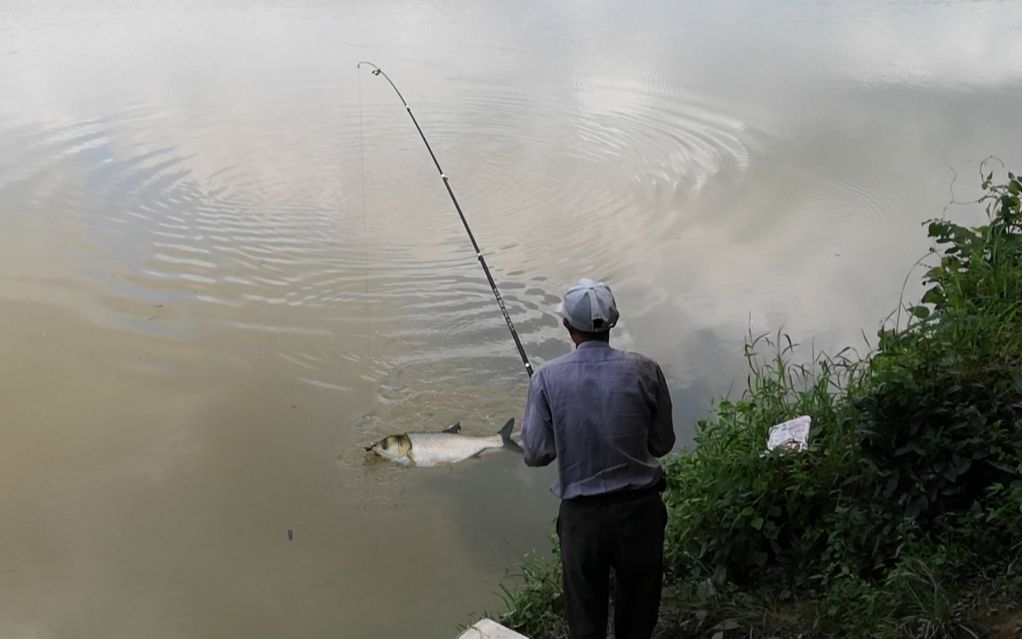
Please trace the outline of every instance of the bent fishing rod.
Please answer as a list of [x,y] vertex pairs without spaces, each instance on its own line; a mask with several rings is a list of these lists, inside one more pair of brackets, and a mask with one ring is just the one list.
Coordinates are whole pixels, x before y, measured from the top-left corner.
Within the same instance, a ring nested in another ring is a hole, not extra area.
[[477,258],[485,274],[494,296],[502,313],[527,373],[531,377],[533,373],[533,368],[529,360],[500,293],[480,248],[476,240],[465,215],[450,184],[449,179],[441,167],[436,156],[406,100],[390,77],[379,67],[373,63],[366,61],[360,61],[357,66],[360,70],[363,64],[371,68],[371,74],[375,76],[382,76],[390,85],[401,101],[426,147],[450,197],[472,244]]

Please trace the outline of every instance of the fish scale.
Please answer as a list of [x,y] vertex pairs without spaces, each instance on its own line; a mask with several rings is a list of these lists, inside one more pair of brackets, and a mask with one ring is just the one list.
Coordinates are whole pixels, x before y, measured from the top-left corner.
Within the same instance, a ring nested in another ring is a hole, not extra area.
[[419,466],[430,466],[442,464],[459,462],[479,454],[488,449],[500,448],[504,445],[500,435],[489,437],[473,437],[448,433],[422,432],[412,432],[407,434],[412,444],[411,456],[415,464]]

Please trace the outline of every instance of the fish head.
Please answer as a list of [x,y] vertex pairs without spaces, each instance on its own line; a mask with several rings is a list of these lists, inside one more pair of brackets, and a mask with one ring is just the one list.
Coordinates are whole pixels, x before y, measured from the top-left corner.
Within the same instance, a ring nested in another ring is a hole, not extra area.
[[406,462],[410,459],[409,455],[412,447],[410,438],[406,435],[392,435],[382,439],[370,446],[367,450],[387,459],[402,462]]

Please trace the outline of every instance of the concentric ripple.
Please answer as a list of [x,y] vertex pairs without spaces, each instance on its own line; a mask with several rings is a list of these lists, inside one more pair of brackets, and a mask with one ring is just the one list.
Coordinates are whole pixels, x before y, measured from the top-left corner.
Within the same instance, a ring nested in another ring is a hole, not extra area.
[[[173,104],[139,104],[104,118],[73,125],[17,127],[1,133],[18,154],[8,157],[0,173],[0,191],[24,193],[26,206],[37,211],[69,211],[85,229],[88,260],[80,269],[104,279],[109,310],[136,330],[164,330],[159,322],[138,322],[155,305],[185,304],[195,325],[255,338],[295,380],[345,390],[324,366],[346,360],[368,380],[381,380],[393,370],[419,370],[433,380],[473,370],[517,378],[519,367],[499,313],[455,213],[409,121],[380,85],[364,84],[362,102],[329,103],[337,96],[323,90],[320,103],[305,103],[284,128],[275,112],[284,106],[271,100],[249,112],[207,116],[178,131]],[[449,103],[421,103],[415,111],[444,166],[500,284],[506,303],[528,349],[542,360],[562,341],[555,314],[558,290],[576,274],[611,277],[627,287],[638,256],[657,251],[660,238],[682,222],[678,202],[716,179],[737,180],[750,164],[748,128],[716,106],[681,94],[578,80],[531,95],[509,87],[490,87],[454,95]]]

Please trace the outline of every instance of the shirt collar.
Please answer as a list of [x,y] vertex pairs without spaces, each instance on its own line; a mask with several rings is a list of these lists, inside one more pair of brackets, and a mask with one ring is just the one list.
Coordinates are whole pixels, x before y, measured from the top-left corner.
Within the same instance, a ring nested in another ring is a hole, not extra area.
[[576,350],[582,349],[595,348],[609,348],[609,343],[604,341],[596,340],[589,340],[579,344],[576,348]]

